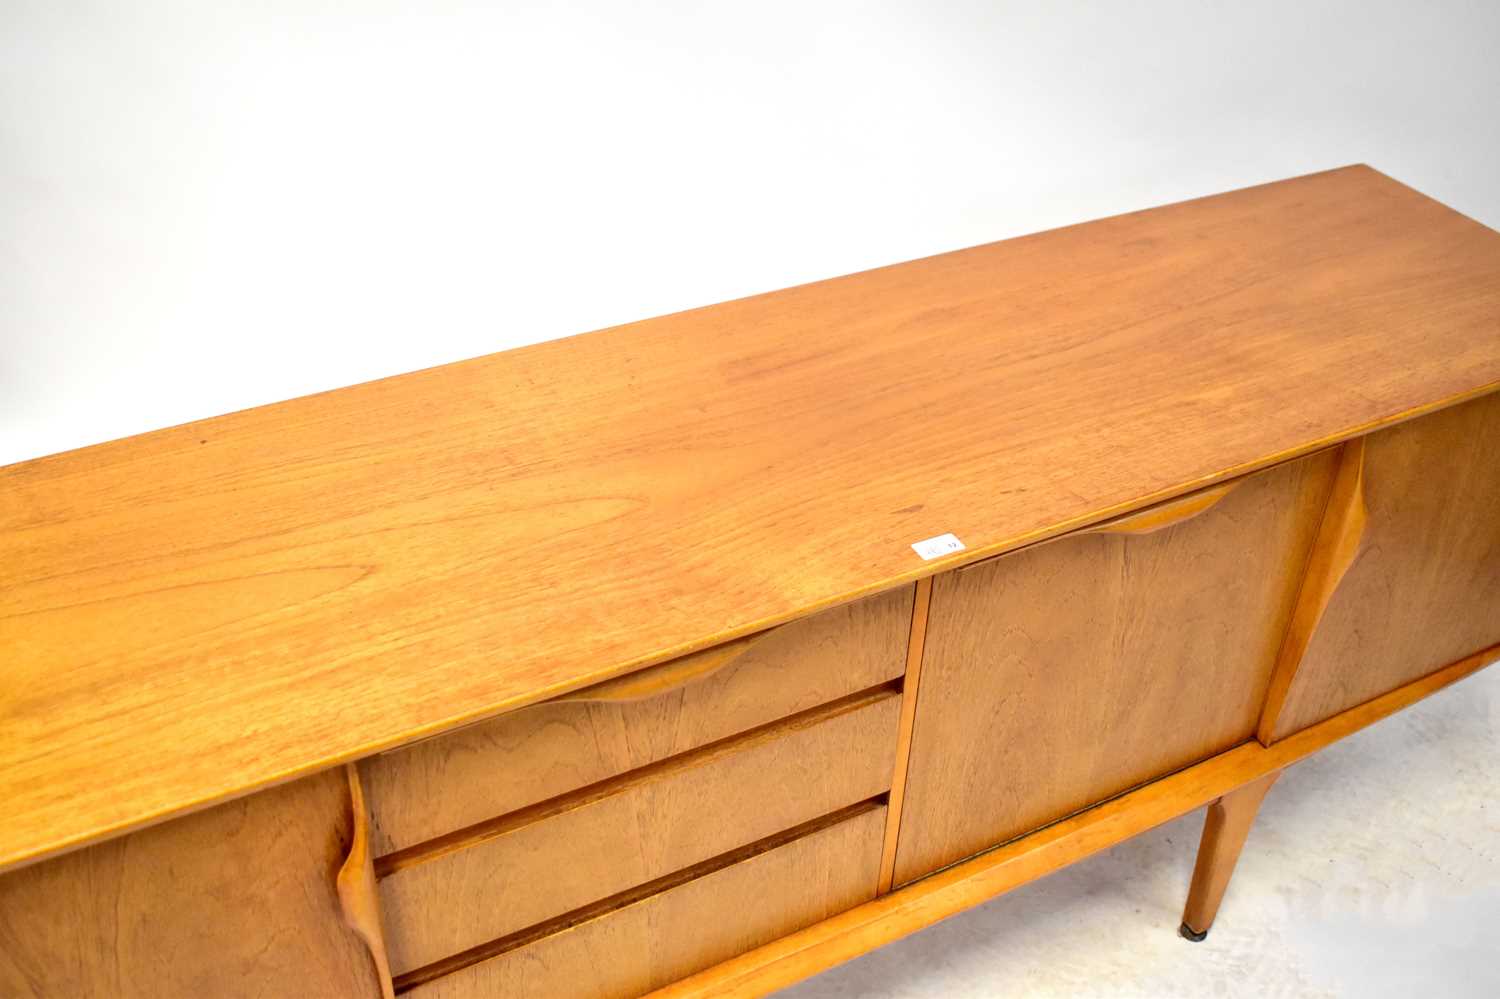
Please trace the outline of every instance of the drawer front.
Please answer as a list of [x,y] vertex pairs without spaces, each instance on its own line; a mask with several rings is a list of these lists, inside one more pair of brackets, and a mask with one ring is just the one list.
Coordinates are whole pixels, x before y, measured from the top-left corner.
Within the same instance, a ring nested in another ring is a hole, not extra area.
[[419,984],[403,994],[412,999],[478,999],[482,997],[623,997],[643,994],[872,899],[875,895],[886,808],[872,804],[841,820],[687,882],[536,939],[522,939],[493,957]]
[[[1358,526],[1348,539],[1347,562],[1312,631],[1300,662],[1295,663],[1284,703],[1271,721],[1269,738],[1281,738],[1500,643],[1500,394],[1495,394],[1370,435],[1363,443],[1357,496]],[[1318,600],[1311,591],[1303,600]]]
[[832,609],[724,647],[658,667],[363,761],[361,769],[372,811],[372,850],[384,855],[664,759],[896,678],[903,673],[914,590],[908,586]]
[[938,577],[934,582],[896,865],[899,884],[1253,737],[1310,545],[1331,486],[1336,453],[1323,452],[1139,514]]
[[563,800],[502,818],[480,842],[457,841],[449,850],[381,874],[379,883],[391,964],[399,975],[729,852],[888,791],[894,763],[901,695],[889,685],[665,762]]

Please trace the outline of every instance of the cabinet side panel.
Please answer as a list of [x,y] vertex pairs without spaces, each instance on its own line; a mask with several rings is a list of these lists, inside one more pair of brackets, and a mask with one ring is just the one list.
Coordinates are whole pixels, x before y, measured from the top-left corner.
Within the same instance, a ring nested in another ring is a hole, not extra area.
[[347,848],[351,822],[348,790],[341,770],[333,770],[143,831],[0,876],[0,995],[49,997],[332,996],[380,996],[369,952],[342,921],[334,880]]

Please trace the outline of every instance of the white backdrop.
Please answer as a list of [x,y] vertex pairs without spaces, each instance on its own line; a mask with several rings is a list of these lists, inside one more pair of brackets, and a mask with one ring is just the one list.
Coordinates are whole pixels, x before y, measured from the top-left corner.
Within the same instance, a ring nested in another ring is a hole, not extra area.
[[[576,4],[344,3],[310,0],[238,5],[147,0],[105,4],[0,0],[0,464],[349,383],[955,248],[1363,160],[1492,226],[1500,226],[1500,2],[1309,2]],[[1207,982],[1220,994],[1494,994],[1493,930],[1499,920],[1499,673],[1381,730],[1379,752],[1301,768],[1274,792],[1246,858],[1235,921],[1197,950],[1171,936],[1200,820],[1188,817],[1076,869],[806,985],[798,995],[1202,994]]]
[[260,4],[4,2],[0,23],[0,464],[291,396],[958,247],[1363,160],[1491,225],[1500,225],[1500,3],[991,3],[521,4],[280,2]]

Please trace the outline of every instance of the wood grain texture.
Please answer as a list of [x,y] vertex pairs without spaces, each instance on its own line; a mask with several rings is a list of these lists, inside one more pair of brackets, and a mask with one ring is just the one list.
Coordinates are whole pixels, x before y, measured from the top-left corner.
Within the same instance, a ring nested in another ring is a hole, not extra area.
[[6,997],[186,999],[227,997],[305,996],[378,999],[382,993],[370,956],[360,938],[344,925],[334,881],[350,841],[350,803],[344,772],[336,769],[174,822],[9,873],[0,880],[0,994]]
[[1045,828],[898,889],[871,902],[774,941],[653,993],[653,999],[761,997],[989,900],[1203,806],[1274,771],[1278,771],[1470,675],[1500,657],[1500,645],[1478,653],[1383,696],[1342,713],[1267,747],[1252,741],[1060,821]]
[[1365,519],[1354,560],[1337,584],[1296,668],[1270,736],[1277,739],[1399,686],[1500,640],[1500,394],[1477,400],[1370,436],[1364,443],[1362,490]]
[[927,624],[929,615],[932,581],[930,577],[917,582],[909,636],[905,675],[902,682],[902,702],[894,766],[886,819],[887,823],[882,850],[878,891],[882,894],[893,888],[895,862],[916,711]]
[[1226,794],[1212,803],[1206,809],[1205,822],[1182,920],[1182,929],[1200,939],[1211,928],[1241,852],[1264,797],[1280,775],[1281,771],[1274,771]]
[[666,763],[536,815],[521,814],[481,842],[401,867],[380,879],[390,963],[399,975],[883,793],[890,787],[901,697],[888,688],[795,719]]
[[[838,607],[758,635],[714,672],[642,697],[617,698],[619,680],[601,685],[613,695],[601,701],[593,696],[596,687],[364,761],[360,765],[372,805],[374,849],[383,855],[638,768],[885,682],[902,674],[913,595],[910,585]],[[623,679],[632,682],[663,667],[654,667]]]
[[[1352,167],[912,262],[327,393],[0,469],[0,644],[6,676],[0,712],[0,869],[677,657],[858,597],[1173,497],[1500,386],[1500,235],[1365,167]],[[908,544],[951,530],[968,550],[938,562],[921,562]]]
[[636,996],[874,898],[885,809],[871,808],[854,817],[669,890],[569,928],[405,992],[412,999],[476,999],[480,997],[623,997]]
[[1210,507],[1148,533],[1067,536],[935,579],[895,880],[898,885],[1251,737],[1333,476],[1334,454],[1324,452],[1248,477]]

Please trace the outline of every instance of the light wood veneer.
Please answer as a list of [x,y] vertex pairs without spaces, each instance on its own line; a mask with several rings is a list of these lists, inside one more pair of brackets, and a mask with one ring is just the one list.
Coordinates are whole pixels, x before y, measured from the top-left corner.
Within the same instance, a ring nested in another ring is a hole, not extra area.
[[[1107,518],[1482,393],[1500,384],[1500,240],[1488,229],[1365,167],[1353,167],[952,253],[217,418],[0,469],[0,640],[8,679],[0,744],[0,867],[13,866],[780,624],[798,616]],[[910,542],[953,531],[968,549],[934,564],[915,558]]]
[[[1261,798],[1284,767],[1500,657],[1500,236],[1366,168],[1354,167],[973,249],[343,390],[0,469],[0,994],[423,996],[763,994],[1194,809],[1212,808],[1183,920],[1193,940],[1212,922]],[[948,532],[962,540],[933,559],[916,543]]]
[[334,880],[350,844],[350,801],[344,773],[335,770],[0,877],[0,997],[135,997],[161,999],[214,996],[380,996],[379,984],[363,943],[342,919]]
[[912,587],[904,587],[827,611],[756,636],[632,675],[628,689],[614,681],[363,761],[360,765],[373,810],[373,843],[377,854],[387,854],[662,760],[902,676],[912,604]]
[[392,969],[398,975],[699,863],[888,791],[891,778],[900,703],[899,692],[882,688],[685,756],[545,807],[516,814],[428,856],[396,857],[400,865],[384,871],[380,885]]
[[519,939],[496,955],[412,988],[407,994],[415,999],[475,999],[494,996],[635,996],[874,898],[885,809],[872,806],[833,824],[658,893],[531,940]]
[[1254,733],[1311,543],[1323,513],[1336,461],[1325,452],[1248,477],[1194,505],[1178,505],[1164,517],[1155,511],[944,574],[935,581],[895,881],[906,882],[1141,783],[1245,742]]
[[653,999],[761,997],[1024,885],[1214,801],[1286,767],[1500,660],[1500,646],[1494,646],[1269,746],[1249,742],[950,867],[903,888],[746,953],[652,993]]
[[1352,533],[1348,564],[1329,593],[1308,596],[1326,604],[1302,656],[1283,663],[1288,689],[1281,704],[1273,703],[1262,732],[1268,740],[1282,737],[1442,667],[1476,650],[1500,642],[1500,393],[1367,437],[1362,445],[1358,527]]

